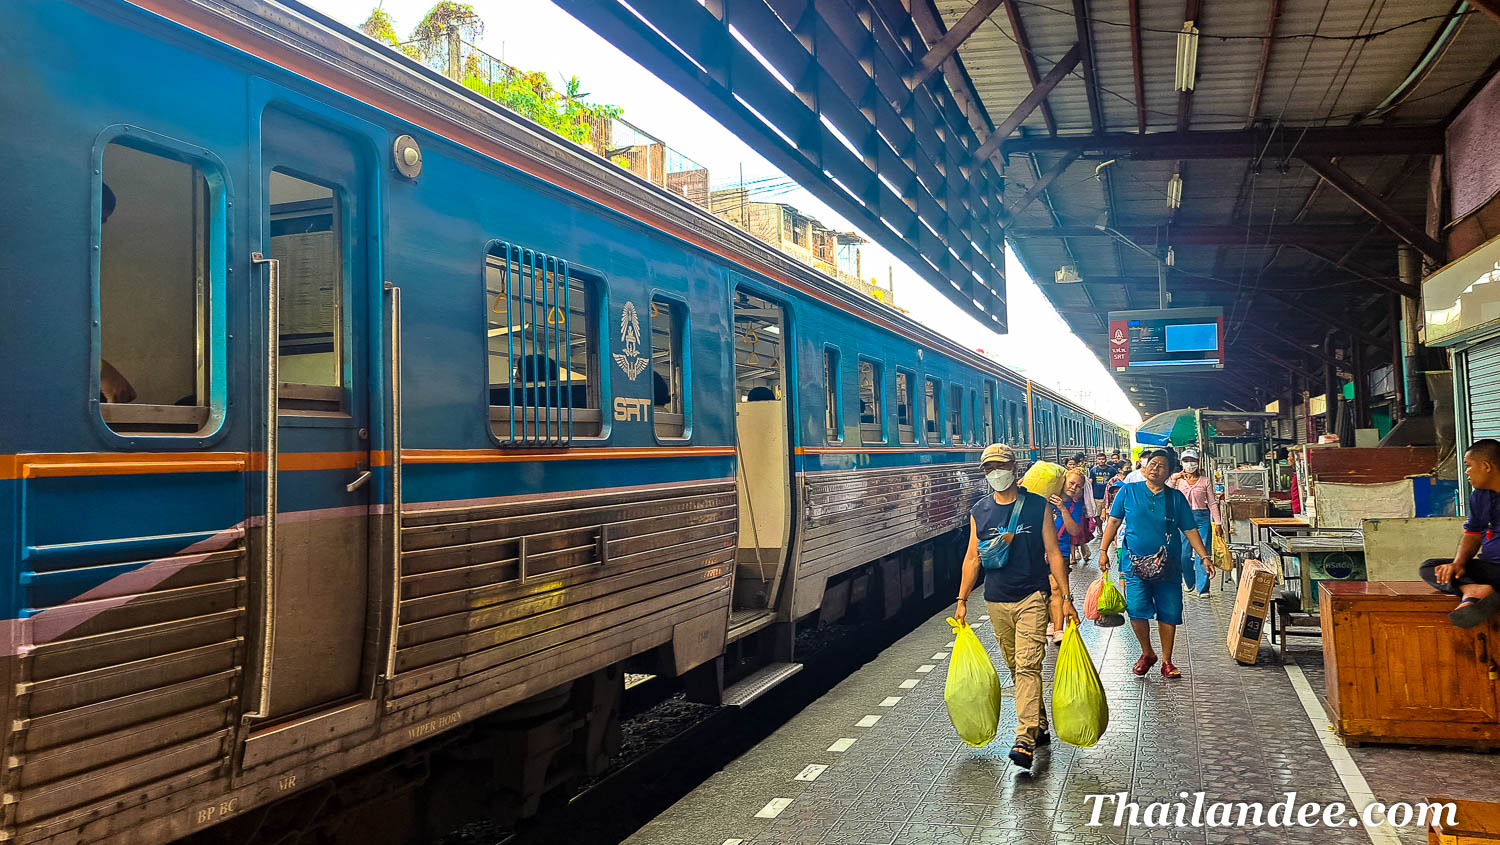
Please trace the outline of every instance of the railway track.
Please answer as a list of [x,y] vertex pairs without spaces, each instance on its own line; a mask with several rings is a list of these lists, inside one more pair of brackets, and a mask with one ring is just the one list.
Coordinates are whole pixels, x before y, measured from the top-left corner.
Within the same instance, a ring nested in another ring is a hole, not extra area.
[[937,595],[914,603],[890,619],[832,626],[835,630],[812,628],[799,632],[798,651],[804,670],[745,708],[704,706],[685,701],[670,679],[654,679],[629,689],[623,706],[625,741],[621,763],[565,801],[556,801],[539,815],[508,831],[480,825],[457,831],[443,845],[613,845],[622,841],[734,759],[763,740],[785,722],[946,605]]

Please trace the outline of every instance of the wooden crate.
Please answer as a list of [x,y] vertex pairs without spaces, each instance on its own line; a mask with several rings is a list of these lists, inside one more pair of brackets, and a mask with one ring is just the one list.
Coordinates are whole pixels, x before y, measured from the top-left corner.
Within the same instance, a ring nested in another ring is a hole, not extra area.
[[1473,629],[1456,628],[1446,617],[1458,601],[1419,582],[1326,582],[1320,583],[1327,701],[1336,731],[1350,744],[1369,742],[1464,746],[1486,751],[1500,743],[1500,629],[1495,620]]
[[1428,845],[1500,845],[1500,804],[1490,802],[1466,801],[1439,797],[1430,799],[1430,803],[1454,803],[1457,807],[1455,823],[1447,826],[1442,819],[1428,823]]

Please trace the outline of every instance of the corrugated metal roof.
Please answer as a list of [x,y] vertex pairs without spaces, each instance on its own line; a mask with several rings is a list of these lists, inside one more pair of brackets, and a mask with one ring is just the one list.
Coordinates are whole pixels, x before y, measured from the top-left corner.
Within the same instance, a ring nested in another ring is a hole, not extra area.
[[[1047,193],[1061,226],[1091,228],[1097,224],[1148,232],[1220,227],[1199,234],[1200,243],[1176,245],[1170,279],[1175,304],[1222,304],[1241,319],[1279,323],[1287,334],[1322,333],[1325,327],[1254,292],[1298,298],[1358,323],[1365,306],[1371,319],[1383,319],[1389,294],[1360,275],[1395,276],[1395,237],[1295,157],[1292,148],[1266,148],[1261,159],[1149,161],[1121,157],[1096,176],[1097,157],[1082,158],[1057,177]],[[1500,58],[1500,24],[1477,12],[1469,14],[1417,83],[1380,113],[1371,113],[1401,87],[1445,25],[1454,0],[1200,0],[1198,72],[1189,103],[1191,132],[1267,127],[1426,124],[1444,120]],[[1097,309],[1155,306],[1155,259],[1106,237],[1038,237],[1037,229],[1055,223],[1046,203],[1038,200],[1012,221],[1032,236],[1011,241],[1019,256],[1076,331],[1106,357]],[[1129,0],[1090,0],[1087,5],[1102,131],[1133,134],[1139,128]],[[1187,2],[1139,0],[1137,30],[1147,132],[1176,131],[1180,96],[1174,85],[1177,39]],[[993,121],[1003,120],[1030,90],[1022,48],[1002,8],[963,43],[958,53]],[[1352,149],[1335,162],[1420,228],[1425,218],[1426,157],[1360,155]],[[1078,33],[1071,0],[1006,0],[1020,19],[1040,75],[1073,45]],[[1056,87],[1046,101],[1062,136],[1092,133],[1089,99],[1081,66]],[[1298,234],[1285,244],[1275,230],[1298,225],[1344,224],[1348,240],[1325,243]],[[1032,165],[1023,159],[1010,161],[1006,200],[1013,205],[1035,181]],[[936,7],[950,28],[973,6],[971,0],[937,0]],[[1083,285],[1053,285],[1052,274],[1061,264],[1075,264]],[[1175,172],[1184,180],[1181,207],[1174,213],[1167,208],[1167,184]],[[1022,122],[1019,134],[1047,133],[1040,108]],[[1273,2],[1279,11],[1263,69],[1264,36]],[[1038,155],[1043,171],[1058,159],[1050,153]],[[1257,79],[1264,76],[1259,102],[1252,114]]]

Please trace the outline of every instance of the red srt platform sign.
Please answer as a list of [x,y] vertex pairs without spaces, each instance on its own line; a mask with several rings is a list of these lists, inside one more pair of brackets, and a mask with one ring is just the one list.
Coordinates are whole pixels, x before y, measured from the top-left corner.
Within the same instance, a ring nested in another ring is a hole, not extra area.
[[1223,369],[1224,345],[1223,309],[1219,307],[1196,307],[1112,312],[1108,314],[1110,366],[1116,372],[1168,371],[1183,372]]

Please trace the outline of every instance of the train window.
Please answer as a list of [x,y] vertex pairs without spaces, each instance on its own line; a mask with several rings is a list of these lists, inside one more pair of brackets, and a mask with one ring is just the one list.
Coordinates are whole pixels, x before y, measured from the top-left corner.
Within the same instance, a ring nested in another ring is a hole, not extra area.
[[663,299],[653,299],[650,308],[652,359],[653,425],[657,437],[683,437],[686,433],[685,387],[683,348],[683,308],[677,304]]
[[871,361],[861,359],[858,364],[859,386],[861,443],[885,443],[885,436],[883,428],[881,369],[879,365]]
[[982,445],[987,445],[996,442],[995,429],[995,411],[994,407],[995,393],[995,383],[986,381],[984,387],[984,393],[982,409],[982,430],[981,435]]
[[980,434],[980,426],[979,401],[977,391],[970,389],[970,401],[969,432],[968,443],[973,444],[978,443]]
[[896,373],[896,389],[898,433],[898,442],[911,444],[916,442],[916,429],[914,421],[914,406],[912,384],[914,376],[910,372],[898,369]]
[[734,335],[736,391],[739,402],[783,399],[783,360],[784,322],[781,306],[739,289],[736,293],[734,312]]
[[949,441],[954,444],[962,443],[964,439],[963,418],[964,392],[962,386],[954,385],[951,389],[951,399],[949,405]]
[[197,434],[209,423],[211,263],[222,272],[221,258],[211,254],[210,203],[215,201],[205,171],[186,161],[116,142],[106,145],[102,158],[98,263],[100,414],[111,429],[123,433]]
[[841,396],[840,352],[831,347],[825,347],[824,366],[825,400],[825,424],[828,442],[839,442],[843,439]]
[[287,410],[341,410],[343,402],[342,325],[344,278],[340,198],[334,189],[278,170],[271,171],[269,186],[271,255],[280,261],[281,279],[279,302],[279,350],[278,365],[282,407]]
[[[504,445],[559,445],[574,437],[598,435],[602,431],[596,343],[594,329],[596,280],[582,278],[563,260],[511,244],[495,242],[487,251],[485,271],[488,353],[488,389],[492,430]],[[638,321],[632,337],[627,337],[626,348],[640,343]],[[642,369],[647,362],[635,353]]]
[[941,396],[941,389],[939,381],[929,377],[925,381],[924,416],[927,443],[942,443],[941,417],[939,407]]

